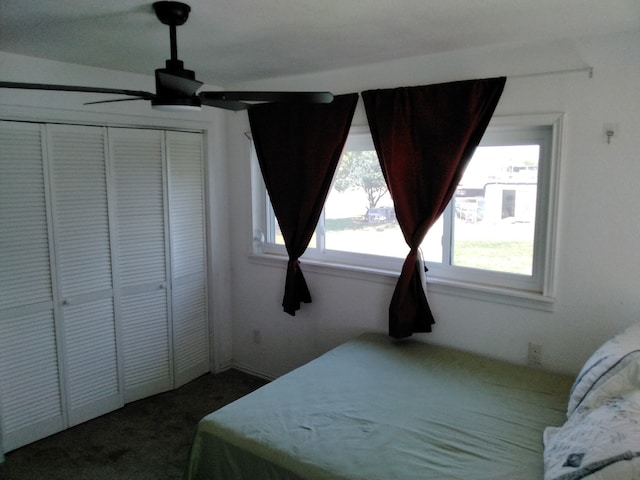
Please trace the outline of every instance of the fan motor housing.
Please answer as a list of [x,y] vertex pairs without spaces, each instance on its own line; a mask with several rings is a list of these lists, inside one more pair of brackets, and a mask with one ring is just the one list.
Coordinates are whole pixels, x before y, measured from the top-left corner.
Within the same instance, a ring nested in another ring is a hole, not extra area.
[[166,25],[178,26],[184,24],[187,20],[191,9],[190,6],[184,3],[173,1],[160,1],[153,3],[153,8],[159,21]]
[[174,77],[179,77],[195,81],[195,72],[193,71],[182,68],[183,61],[177,61],[180,65],[175,65],[176,61],[168,60],[166,62],[168,68],[160,69],[156,69],[155,72],[156,94],[159,96],[180,96],[181,94],[175,90],[163,84],[159,74],[165,73]]

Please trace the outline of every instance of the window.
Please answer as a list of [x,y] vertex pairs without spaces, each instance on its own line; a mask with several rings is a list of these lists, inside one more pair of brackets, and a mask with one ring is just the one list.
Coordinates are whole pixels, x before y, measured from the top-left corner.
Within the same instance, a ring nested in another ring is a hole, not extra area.
[[[559,115],[537,115],[517,118],[498,117],[493,120],[469,164],[452,200],[446,210],[427,235],[421,246],[422,253],[429,270],[429,283],[476,290],[504,292],[508,295],[552,297],[553,245],[557,187],[558,156],[557,152],[561,120]],[[387,190],[368,129],[353,127],[349,136],[320,222],[304,257],[308,261],[346,265],[355,267],[398,271],[408,250],[395,217],[392,201]],[[284,253],[276,221],[266,199],[266,225],[257,227],[266,232],[265,252]]]

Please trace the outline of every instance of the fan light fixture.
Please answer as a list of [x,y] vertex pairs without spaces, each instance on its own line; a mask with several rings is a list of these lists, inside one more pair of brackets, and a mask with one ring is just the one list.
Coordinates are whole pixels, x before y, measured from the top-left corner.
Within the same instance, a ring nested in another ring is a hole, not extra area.
[[174,112],[188,112],[201,111],[201,106],[183,105],[153,105],[152,108],[157,111]]
[[151,103],[154,110],[170,112],[188,112],[201,111],[201,103],[199,97],[187,97],[183,98],[178,98],[162,99],[160,98],[152,99]]

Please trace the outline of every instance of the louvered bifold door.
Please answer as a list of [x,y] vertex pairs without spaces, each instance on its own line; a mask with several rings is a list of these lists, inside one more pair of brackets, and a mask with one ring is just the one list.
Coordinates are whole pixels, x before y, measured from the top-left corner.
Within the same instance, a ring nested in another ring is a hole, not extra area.
[[172,343],[169,320],[170,298],[168,293],[167,270],[167,252],[165,186],[163,163],[164,153],[164,134],[159,130],[109,129],[111,166],[113,174],[116,205],[117,242],[116,259],[118,271],[117,277],[121,295],[121,321],[125,398],[126,402],[135,400],[173,388]]
[[206,241],[204,207],[205,203],[204,190],[203,153],[202,134],[186,132],[166,132],[169,179],[169,197],[171,252],[172,292],[175,380],[177,387],[209,371],[209,342],[207,312],[207,286]]
[[54,298],[50,259],[50,233],[47,206],[46,170],[43,162],[44,150],[44,126],[25,123],[0,122],[0,424],[4,451],[11,450],[61,430],[65,427],[64,410],[60,385],[58,352],[54,316]]
[[58,284],[60,294],[63,346],[67,384],[67,400],[70,426],[123,406],[123,397],[119,379],[111,263],[111,254],[107,191],[106,155],[107,151],[106,129],[98,127],[61,125],[51,125],[47,127],[53,204],[54,235]]

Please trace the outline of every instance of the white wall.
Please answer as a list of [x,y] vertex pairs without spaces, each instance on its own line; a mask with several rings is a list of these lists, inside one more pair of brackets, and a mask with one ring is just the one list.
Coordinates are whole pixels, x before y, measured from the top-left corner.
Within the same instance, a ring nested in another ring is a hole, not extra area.
[[[619,35],[537,45],[488,48],[402,60],[323,73],[235,85],[231,89],[254,88],[269,89],[330,90],[336,93],[359,92],[366,89],[405,86],[504,75],[510,77],[495,115],[559,112],[566,114],[563,150],[558,237],[555,308],[549,312],[430,292],[428,296],[437,321],[432,333],[415,336],[431,342],[451,345],[525,364],[528,341],[542,345],[542,361],[544,368],[575,374],[589,354],[606,338],[640,318],[640,256],[637,251],[640,238],[639,182],[640,166],[640,32]],[[249,144],[243,133],[249,130],[246,114],[229,117],[227,139],[230,192],[232,285],[233,361],[242,368],[275,377],[364,330],[387,330],[387,306],[393,290],[393,282],[386,278],[357,279],[323,273],[317,269],[302,266],[314,300],[292,317],[282,312],[284,266],[253,262],[249,256],[252,244]],[[594,67],[593,79],[585,73],[512,78],[516,75],[586,67]],[[603,131],[603,124],[617,123],[619,136],[608,146]],[[354,126],[367,124],[361,103],[355,115]],[[253,331],[260,330],[260,344],[254,343]]]
[[[640,318],[640,256],[636,253],[640,232],[639,188],[640,160],[638,152],[640,124],[640,32],[622,35],[528,46],[490,48],[402,60],[323,73],[230,86],[236,88],[330,90],[336,93],[359,92],[366,89],[416,85],[501,75],[512,75],[594,66],[593,79],[584,73],[509,79],[496,115],[548,112],[566,112],[558,248],[556,302],[553,313],[430,292],[429,299],[437,321],[433,332],[416,337],[524,363],[529,340],[542,345],[543,367],[575,373],[589,354],[607,337]],[[281,304],[285,271],[283,266],[251,262],[252,237],[250,148],[244,133],[249,130],[246,113],[226,113],[210,108],[185,120],[152,111],[144,101],[86,107],[80,103],[94,99],[80,94],[25,92],[0,90],[0,118],[33,118],[151,124],[165,126],[206,125],[209,135],[210,236],[213,251],[211,297],[215,367],[233,364],[269,376],[277,376],[365,330],[387,331],[387,306],[395,283],[387,277],[350,278],[302,265],[314,302],[303,306],[294,318],[282,312]],[[24,57],[0,52],[0,76],[2,80],[77,84],[153,90],[153,78]],[[619,125],[619,137],[607,146],[602,130],[605,122]],[[359,105],[353,124],[366,125],[363,107]],[[260,330],[260,344],[253,343],[253,330]]]

